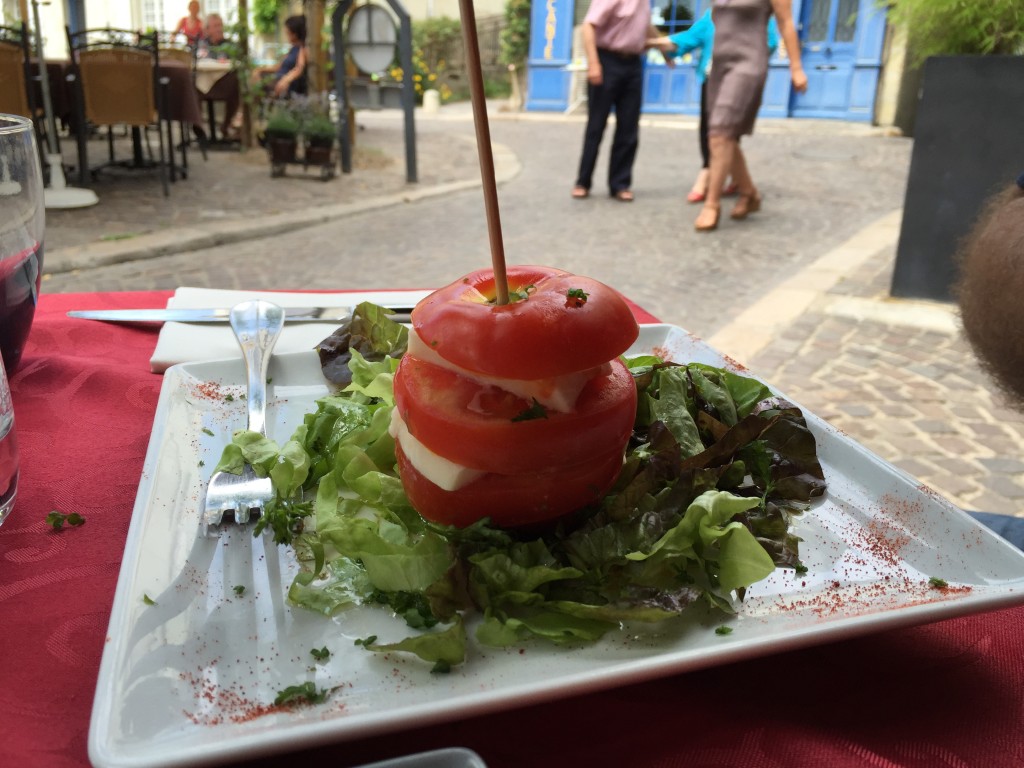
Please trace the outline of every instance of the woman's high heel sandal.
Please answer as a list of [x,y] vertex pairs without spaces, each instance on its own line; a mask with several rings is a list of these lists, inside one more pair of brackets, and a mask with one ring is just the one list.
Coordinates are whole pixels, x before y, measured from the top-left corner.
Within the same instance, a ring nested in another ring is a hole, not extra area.
[[741,220],[746,218],[749,214],[754,213],[760,210],[762,199],[759,193],[755,190],[754,192],[747,194],[740,194],[735,205],[730,213],[730,217],[735,220]]
[[699,232],[710,231],[717,229],[721,209],[717,206],[712,206],[706,203],[694,223],[695,230]]

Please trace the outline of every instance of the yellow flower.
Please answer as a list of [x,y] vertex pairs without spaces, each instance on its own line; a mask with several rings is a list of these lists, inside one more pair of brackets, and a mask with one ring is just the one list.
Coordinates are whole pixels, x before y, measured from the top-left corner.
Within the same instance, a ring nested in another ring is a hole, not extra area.
[[437,77],[436,74],[431,73],[433,74],[430,74],[428,79],[432,82],[436,80]]

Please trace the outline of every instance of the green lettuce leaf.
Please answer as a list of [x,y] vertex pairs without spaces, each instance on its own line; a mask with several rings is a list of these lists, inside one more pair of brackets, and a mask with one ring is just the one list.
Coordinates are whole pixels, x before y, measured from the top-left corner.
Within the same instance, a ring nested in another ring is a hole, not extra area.
[[388,431],[394,406],[393,380],[408,332],[371,306],[361,306],[346,331],[343,389],[320,399],[283,446],[253,433],[239,432],[224,450],[218,468],[240,472],[246,461],[272,478],[277,496],[256,528],[271,527],[276,541],[291,544],[302,568],[287,593],[294,604],[329,616],[357,604],[388,609],[413,628],[430,630],[395,643],[361,642],[371,651],[411,653],[443,670],[466,659],[464,617],[477,613],[476,642],[486,646],[509,646],[533,639],[568,646],[593,642],[627,622],[661,622],[680,615],[699,601],[729,614],[746,588],[769,575],[777,566],[799,566],[799,541],[790,531],[790,520],[825,488],[814,439],[800,411],[753,378],[703,364],[677,365],[650,355],[627,360],[639,393],[634,430],[619,479],[599,505],[541,532],[495,529],[485,519],[460,530],[424,521],[411,506],[396,471],[395,444]]
[[466,655],[466,636],[462,618],[457,616],[451,626],[443,631],[423,634],[407,638],[395,643],[385,644],[373,642],[363,644],[366,649],[377,653],[402,652],[411,653],[428,662],[456,665],[463,663]]

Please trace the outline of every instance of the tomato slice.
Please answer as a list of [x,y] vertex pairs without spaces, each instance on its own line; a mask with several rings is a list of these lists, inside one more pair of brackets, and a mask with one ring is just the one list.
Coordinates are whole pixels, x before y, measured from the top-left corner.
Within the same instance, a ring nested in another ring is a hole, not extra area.
[[400,445],[396,444],[396,455],[400,477],[410,502],[425,519],[445,525],[464,527],[486,517],[497,527],[519,527],[550,521],[597,501],[614,483],[622,467],[623,457],[621,451],[612,452],[591,461],[549,469],[543,472],[515,474],[488,474],[454,491],[445,491],[421,475],[402,452]]
[[437,291],[420,302],[412,313],[412,324],[421,339],[446,360],[465,369],[492,376],[515,379],[539,379],[567,374],[601,365],[625,352],[637,337],[640,329],[627,303],[616,290],[593,279],[575,275],[549,267],[520,265],[507,268],[510,294],[521,293],[528,297],[499,306],[494,304],[495,282],[492,269],[480,269]]
[[396,405],[411,434],[433,452],[463,466],[488,472],[511,474],[540,471],[553,466],[578,463],[616,450],[621,454],[630,436],[635,419],[637,396],[632,375],[623,363],[615,359],[583,387],[572,412],[546,411],[546,417],[515,420],[520,416],[531,412],[531,403],[495,387],[483,386],[454,372],[405,354],[393,379]]

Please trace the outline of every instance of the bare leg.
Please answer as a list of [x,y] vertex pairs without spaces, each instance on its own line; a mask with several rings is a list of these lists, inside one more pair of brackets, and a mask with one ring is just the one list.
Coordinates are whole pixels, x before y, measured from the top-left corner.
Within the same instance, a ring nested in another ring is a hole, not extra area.
[[733,164],[733,177],[739,188],[739,197],[730,215],[734,219],[744,219],[751,213],[760,210],[761,199],[751,176],[742,151],[737,143]]
[[705,199],[709,181],[710,173],[709,168],[706,167],[701,169],[693,184],[687,199],[691,202],[700,202]]
[[710,230],[716,227],[720,210],[722,193],[725,180],[732,166],[737,142],[727,137],[713,134],[710,138],[711,157],[709,186],[704,206],[695,223],[695,228],[699,230]]
[[745,156],[739,143],[737,142],[734,153],[732,169],[732,179],[738,185],[740,195],[751,195],[756,193],[756,189],[745,160]]

